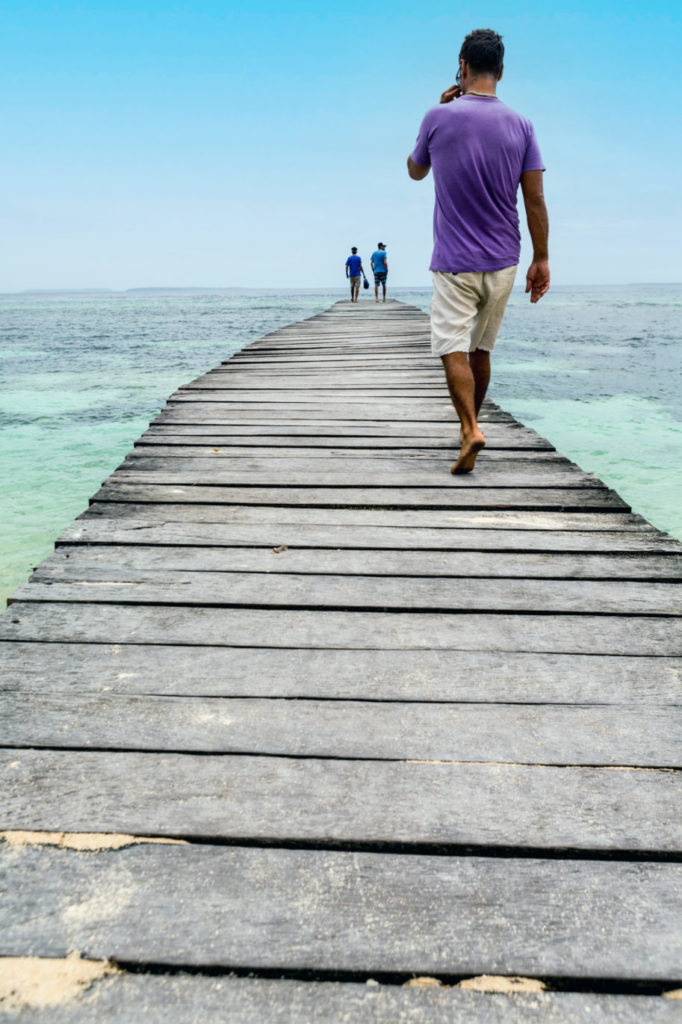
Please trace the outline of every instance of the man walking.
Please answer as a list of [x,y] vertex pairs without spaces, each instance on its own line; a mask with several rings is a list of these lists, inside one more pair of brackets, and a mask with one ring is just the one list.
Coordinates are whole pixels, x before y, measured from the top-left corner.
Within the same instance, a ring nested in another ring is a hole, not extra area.
[[346,273],[346,278],[350,280],[351,302],[357,302],[359,294],[361,274],[363,278],[365,275],[361,259],[357,254],[357,247],[352,247],[351,254],[348,258],[345,265]]
[[548,221],[542,182],[544,167],[531,122],[504,105],[496,96],[496,87],[502,76],[504,49],[501,36],[488,28],[470,32],[461,46],[456,83],[441,95],[440,105],[426,112],[415,147],[407,162],[410,178],[421,181],[433,166],[435,191],[433,273],[431,351],[442,358],[448,389],[461,423],[459,457],[450,472],[469,473],[486,441],[477,420],[490,378],[490,358],[513,284],[520,255],[520,238],[516,199],[520,183],[534,252],[526,277],[526,290],[534,304],[549,290]]
[[383,290],[383,302],[386,302],[386,282],[388,269],[386,248],[384,243],[379,242],[376,250],[371,257],[371,265],[374,276],[375,286],[375,302],[379,302],[379,285]]

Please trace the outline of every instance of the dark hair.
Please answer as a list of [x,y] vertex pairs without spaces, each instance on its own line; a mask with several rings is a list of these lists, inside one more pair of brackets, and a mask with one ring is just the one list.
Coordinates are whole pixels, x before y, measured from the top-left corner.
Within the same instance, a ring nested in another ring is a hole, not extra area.
[[357,253],[357,247],[352,247],[351,252],[353,253]]
[[491,75],[498,79],[502,70],[504,55],[504,47],[501,36],[491,29],[477,29],[468,34],[465,38],[460,49],[459,58],[467,63],[475,74]]

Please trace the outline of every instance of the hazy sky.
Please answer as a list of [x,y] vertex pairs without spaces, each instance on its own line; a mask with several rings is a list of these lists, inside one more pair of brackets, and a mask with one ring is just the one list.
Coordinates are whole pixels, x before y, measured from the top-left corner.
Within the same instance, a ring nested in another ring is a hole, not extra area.
[[343,283],[343,264],[352,244],[367,258],[379,240],[387,242],[393,285],[428,285],[433,193],[431,181],[411,182],[404,168],[422,116],[454,78],[461,38],[474,27],[493,27],[503,34],[508,55],[499,97],[534,121],[547,169],[545,184],[551,219],[551,263],[555,283],[681,281],[682,217],[680,206],[682,19],[679,1],[596,0],[540,5],[442,3],[353,4],[313,0],[170,3],[27,3],[3,10],[0,76],[4,153],[0,289],[162,286],[324,287]]

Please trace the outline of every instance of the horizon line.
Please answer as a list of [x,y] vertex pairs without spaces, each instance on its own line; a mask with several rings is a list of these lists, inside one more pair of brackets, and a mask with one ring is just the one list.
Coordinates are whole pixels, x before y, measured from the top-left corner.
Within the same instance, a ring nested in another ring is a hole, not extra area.
[[[15,296],[71,294],[126,294],[142,292],[233,292],[309,294],[347,291],[347,285],[335,285],[300,288],[279,285],[267,286],[176,285],[135,286],[124,288],[100,287],[30,288],[8,291],[0,291],[0,298]],[[682,286],[682,281],[678,280],[663,281],[577,282],[566,282],[552,285],[551,291],[569,288],[647,287]],[[429,284],[398,285],[392,286],[392,291],[408,292],[413,291],[430,291],[433,285]],[[514,286],[514,290],[523,290],[523,281]]]

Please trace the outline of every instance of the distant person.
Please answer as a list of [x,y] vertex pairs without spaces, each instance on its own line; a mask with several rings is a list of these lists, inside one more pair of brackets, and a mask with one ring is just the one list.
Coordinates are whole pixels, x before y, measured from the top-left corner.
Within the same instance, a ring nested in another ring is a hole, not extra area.
[[358,302],[361,277],[365,277],[365,273],[363,268],[361,259],[357,254],[357,247],[352,247],[351,254],[348,258],[345,265],[346,273],[346,278],[350,280],[351,302]]
[[439,106],[429,109],[423,120],[415,148],[408,160],[408,173],[413,180],[423,180],[433,166],[435,190],[434,247],[431,265],[434,287],[431,322],[431,348],[443,361],[448,388],[461,424],[459,457],[450,470],[454,473],[469,473],[486,441],[477,420],[490,378],[490,358],[512,288],[520,255],[520,237],[516,200],[520,183],[533,247],[533,259],[526,275],[526,290],[534,304],[549,290],[548,219],[543,193],[543,164],[531,122],[502,103],[496,96],[496,87],[503,74],[504,47],[501,36],[489,29],[477,29],[465,38],[460,51],[456,83],[442,94]]
[[379,302],[379,285],[383,290],[383,302],[386,302],[386,282],[388,269],[386,248],[384,243],[379,242],[377,249],[371,256],[371,265],[374,277],[375,285],[375,301]]

